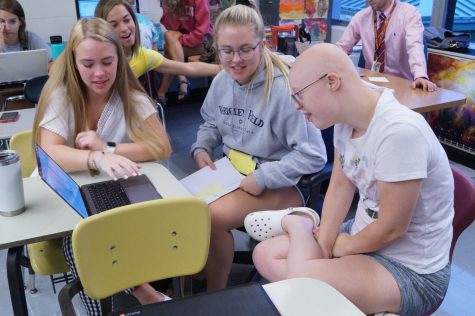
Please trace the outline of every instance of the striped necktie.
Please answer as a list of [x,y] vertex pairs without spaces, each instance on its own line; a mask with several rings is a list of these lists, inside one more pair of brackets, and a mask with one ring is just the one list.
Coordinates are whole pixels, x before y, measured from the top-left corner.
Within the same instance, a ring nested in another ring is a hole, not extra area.
[[385,58],[385,48],[384,35],[383,28],[385,23],[386,17],[383,12],[379,12],[379,22],[377,32],[377,44],[378,42],[377,48],[375,52],[375,61],[379,62],[380,63],[379,72],[384,72]]

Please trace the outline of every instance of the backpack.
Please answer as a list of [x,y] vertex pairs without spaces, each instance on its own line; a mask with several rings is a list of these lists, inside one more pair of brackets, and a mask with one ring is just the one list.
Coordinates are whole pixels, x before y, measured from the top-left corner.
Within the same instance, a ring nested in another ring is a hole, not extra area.
[[450,30],[431,26],[425,28],[424,33],[424,38],[429,48],[432,48],[444,50],[456,50],[467,49],[470,44],[470,33],[462,33],[454,32]]

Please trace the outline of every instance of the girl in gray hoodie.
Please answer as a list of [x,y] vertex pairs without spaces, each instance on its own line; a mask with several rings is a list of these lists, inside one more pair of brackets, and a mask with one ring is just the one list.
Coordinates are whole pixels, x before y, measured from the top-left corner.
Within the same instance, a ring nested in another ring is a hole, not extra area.
[[198,166],[215,168],[212,158],[213,149],[222,144],[225,155],[235,150],[249,155],[256,164],[257,168],[246,176],[240,184],[240,188],[220,198],[209,205],[211,214],[212,228],[209,256],[205,271],[207,279],[208,290],[225,288],[232,263],[234,251],[234,241],[230,230],[243,226],[244,217],[249,213],[257,210],[278,209],[304,205],[304,200],[296,185],[303,175],[318,172],[326,164],[326,152],[320,131],[306,120],[304,116],[295,109],[290,97],[290,90],[287,77],[290,68],[264,45],[265,33],[262,18],[255,8],[242,5],[235,5],[222,12],[215,23],[216,43],[220,60],[224,69],[214,79],[200,112],[205,121],[199,128],[196,142],[192,145],[191,152]]

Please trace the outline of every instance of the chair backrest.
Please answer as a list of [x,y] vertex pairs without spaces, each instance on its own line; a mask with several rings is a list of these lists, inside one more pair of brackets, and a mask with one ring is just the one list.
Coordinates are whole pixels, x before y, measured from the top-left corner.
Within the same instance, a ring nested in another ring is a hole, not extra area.
[[87,218],[81,221],[73,231],[72,244],[79,277],[86,293],[94,299],[103,299],[124,289],[148,282],[177,276],[190,275],[201,271],[206,262],[208,254],[210,234],[210,219],[208,207],[203,201],[194,197],[184,197],[155,200],[129,205],[104,212]]
[[46,76],[42,76],[34,78],[31,79],[26,82],[24,90],[24,94],[26,99],[33,104],[38,104],[39,98],[42,90],[45,84],[49,77],[47,74]]
[[458,168],[453,165],[451,167],[454,178],[454,208],[453,231],[453,237],[450,252],[450,257],[452,260],[452,257],[456,242],[463,231],[475,221],[475,186],[474,181]]
[[365,62],[366,62],[364,57],[363,50],[361,47],[361,51],[359,57],[357,66],[361,68],[365,68]]
[[20,161],[22,176],[24,178],[30,176],[33,171],[36,167],[36,159],[33,151],[32,142],[32,131],[28,130],[14,134],[10,141],[10,148],[18,153],[20,157]]
[[[449,257],[452,262],[453,253],[458,239],[463,231],[473,223],[475,219],[475,185],[472,179],[457,167],[451,164],[451,168],[454,179],[454,216],[452,225],[453,227],[453,235]],[[432,315],[439,308],[443,301],[442,299],[439,304],[423,315],[427,316]]]
[[35,273],[39,275],[50,275],[68,272],[70,270],[65,258],[62,248],[62,237],[57,239],[43,241],[27,245],[28,249],[28,254],[32,268]]

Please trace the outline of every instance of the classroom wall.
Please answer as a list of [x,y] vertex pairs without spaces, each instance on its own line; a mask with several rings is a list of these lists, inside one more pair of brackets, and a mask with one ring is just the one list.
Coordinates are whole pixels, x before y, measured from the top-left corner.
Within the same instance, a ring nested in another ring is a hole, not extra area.
[[53,0],[19,0],[25,12],[27,28],[41,36],[45,41],[49,43],[49,36],[54,35],[59,35],[63,36],[63,40],[67,40],[70,31],[76,20],[76,13],[74,0],[61,1]]
[[[72,27],[77,20],[76,9],[74,0],[19,0],[25,12],[27,28],[41,36],[48,44],[50,35],[61,35],[64,41],[68,40],[70,31]],[[141,13],[155,23],[159,23],[160,18],[162,14],[162,10],[159,4],[159,0],[140,0],[139,2]]]

